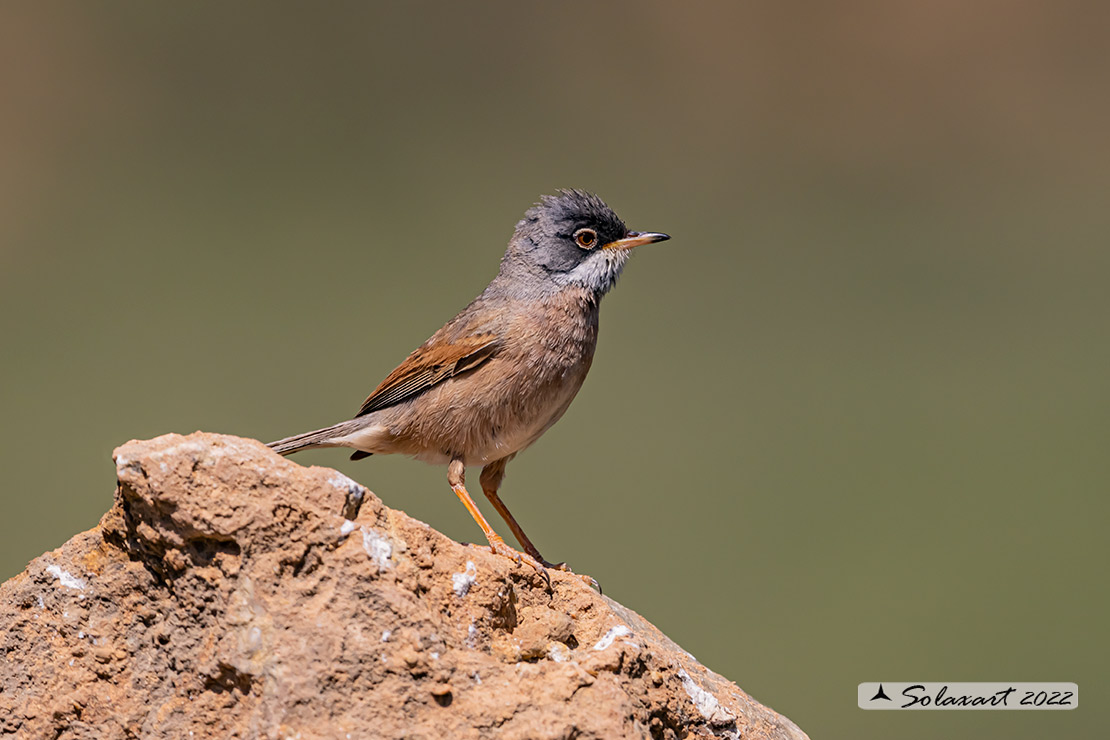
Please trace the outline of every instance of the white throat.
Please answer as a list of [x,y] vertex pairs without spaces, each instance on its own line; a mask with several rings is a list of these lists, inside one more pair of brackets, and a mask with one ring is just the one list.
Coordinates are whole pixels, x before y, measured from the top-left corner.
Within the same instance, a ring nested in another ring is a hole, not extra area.
[[575,285],[583,287],[599,294],[607,293],[614,285],[621,273],[625,264],[630,256],[630,251],[623,249],[608,249],[598,251],[592,254],[584,261],[569,272],[558,275],[558,280],[561,285]]

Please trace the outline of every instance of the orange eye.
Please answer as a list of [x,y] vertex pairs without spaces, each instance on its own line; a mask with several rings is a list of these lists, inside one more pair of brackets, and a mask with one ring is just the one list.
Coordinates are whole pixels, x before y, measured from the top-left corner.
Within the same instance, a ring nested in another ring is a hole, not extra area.
[[578,246],[585,249],[591,249],[597,244],[598,238],[596,231],[588,228],[583,228],[575,232],[574,238]]

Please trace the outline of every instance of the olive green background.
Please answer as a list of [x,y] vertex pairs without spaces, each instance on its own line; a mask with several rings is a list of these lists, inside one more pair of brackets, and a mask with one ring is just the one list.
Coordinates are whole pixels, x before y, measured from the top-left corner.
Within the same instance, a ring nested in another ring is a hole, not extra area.
[[[275,4],[6,3],[0,11],[0,409],[0,578],[97,521],[113,497],[112,448],[130,439],[200,429],[268,440],[348,418],[387,371],[486,285],[517,219],[539,194],[568,186],[596,190],[635,228],[670,232],[672,241],[640,249],[605,307],[595,368],[567,417],[510,466],[504,497],[545,554],[597,577],[608,593],[652,620],[700,659],[819,738],[1090,737],[1106,730],[1110,454],[1110,66],[1108,5],[990,1],[971,3],[541,3]],[[865,712],[854,706],[857,682],[880,680],[1078,681],[1083,699],[1075,712]],[[350,463],[340,450],[300,454],[298,463],[337,466],[394,505],[461,540],[482,539],[437,468],[390,457]]]

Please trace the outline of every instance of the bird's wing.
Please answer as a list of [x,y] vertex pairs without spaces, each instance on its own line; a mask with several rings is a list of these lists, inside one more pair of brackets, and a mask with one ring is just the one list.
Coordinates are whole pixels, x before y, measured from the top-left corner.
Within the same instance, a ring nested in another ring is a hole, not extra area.
[[401,402],[417,395],[447,379],[477,367],[494,355],[500,345],[497,335],[485,333],[463,336],[451,341],[440,340],[438,334],[411,354],[376,388],[364,402],[357,416],[361,416]]

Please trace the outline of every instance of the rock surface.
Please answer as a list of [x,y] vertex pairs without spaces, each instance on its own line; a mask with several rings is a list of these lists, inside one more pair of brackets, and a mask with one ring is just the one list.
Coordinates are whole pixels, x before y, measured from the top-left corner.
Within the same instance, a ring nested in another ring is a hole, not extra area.
[[125,444],[114,453],[119,481],[115,504],[98,526],[37,559],[0,590],[0,735],[30,738],[641,738],[806,738],[795,725],[700,664],[641,617],[569,576],[553,572],[550,585],[531,569],[455,541],[387,506],[360,485],[331,469],[304,468],[247,439],[199,433]]

